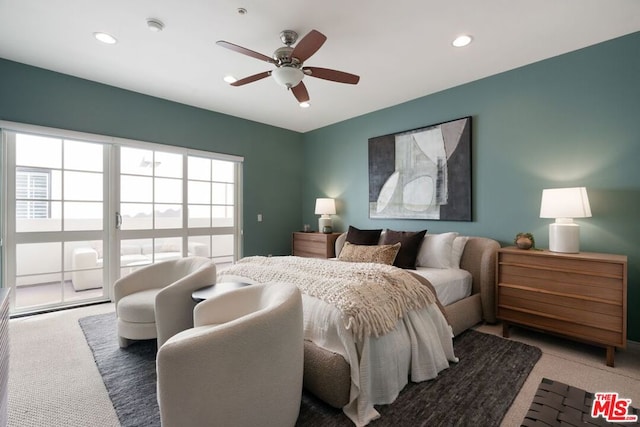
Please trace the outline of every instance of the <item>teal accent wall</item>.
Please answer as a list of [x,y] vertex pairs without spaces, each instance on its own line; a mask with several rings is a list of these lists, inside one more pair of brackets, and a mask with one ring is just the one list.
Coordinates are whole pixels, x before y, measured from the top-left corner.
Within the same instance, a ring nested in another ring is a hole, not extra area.
[[[188,106],[33,67],[0,59],[0,119],[244,156],[244,255],[290,254],[290,233],[308,223],[317,228],[317,216],[313,213],[315,197],[337,197],[336,229],[345,230],[349,224],[364,228],[389,228],[401,230],[458,231],[463,234],[489,236],[508,246],[518,231],[533,232],[539,247],[548,247],[548,220],[538,218],[542,188],[586,185],[594,217],[576,221],[581,225],[582,250],[628,255],[628,337],[640,342],[640,253],[635,242],[640,242],[640,227],[637,220],[640,209],[640,83],[640,33],[633,34],[391,107],[304,134]],[[473,116],[472,140],[473,222],[374,220],[368,218],[368,162],[367,139],[463,117]],[[393,81],[379,90],[393,90]],[[256,222],[257,213],[263,213],[264,222]]]
[[[629,35],[355,118],[304,134],[305,181],[303,191],[303,223],[317,224],[317,216],[313,213],[315,197],[336,197],[338,212],[334,224],[337,229],[345,230],[350,224],[360,228],[389,228],[399,230],[457,231],[464,234],[491,237],[510,246],[516,233],[533,232],[538,247],[548,247],[548,224],[554,220],[539,218],[541,194],[543,188],[587,186],[593,217],[576,220],[581,226],[581,250],[628,255],[628,338],[640,342],[640,227],[639,223],[640,199],[640,32]],[[368,138],[425,126],[465,116],[473,116],[472,138],[473,222],[452,222],[409,220],[374,220],[368,218]],[[379,90],[394,90],[391,80],[388,87]]]
[[[302,134],[133,92],[6,60],[0,58],[0,120],[11,121],[185,147],[201,150],[244,156],[244,219],[244,255],[290,254],[291,233],[299,223],[301,214]],[[257,213],[263,213],[263,222],[257,223]]]

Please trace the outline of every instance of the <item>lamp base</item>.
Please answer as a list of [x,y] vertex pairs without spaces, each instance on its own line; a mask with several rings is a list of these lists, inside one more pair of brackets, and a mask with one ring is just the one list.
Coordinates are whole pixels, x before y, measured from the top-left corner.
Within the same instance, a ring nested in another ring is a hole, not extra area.
[[580,253],[579,247],[580,245],[579,238],[579,225],[572,222],[568,222],[560,223],[556,222],[549,225],[549,250],[553,252],[566,253]]
[[330,227],[328,228],[332,229],[332,218],[327,215],[326,217],[323,216],[319,218],[319,222],[318,223],[319,227],[318,231],[322,233],[325,229],[325,227]]

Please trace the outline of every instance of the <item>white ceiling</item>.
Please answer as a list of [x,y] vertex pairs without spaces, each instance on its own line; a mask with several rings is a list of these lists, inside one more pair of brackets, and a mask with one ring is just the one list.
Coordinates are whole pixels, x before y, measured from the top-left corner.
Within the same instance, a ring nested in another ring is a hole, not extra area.
[[[547,58],[640,30],[640,0],[628,0],[252,0],[0,0],[0,57],[174,101],[301,132],[308,131]],[[337,69],[361,76],[360,84],[353,86],[308,77],[304,80],[311,98],[311,108],[301,109],[292,95],[269,78],[240,87],[232,87],[221,79],[228,73],[240,78],[271,69],[271,64],[216,46],[216,40],[225,40],[270,56],[281,44],[278,34],[285,29],[296,30],[302,37],[314,28],[329,38],[319,51],[306,61],[305,65]],[[475,41],[466,48],[452,48],[451,40],[462,32],[472,35]],[[120,41],[114,45],[103,45],[91,36],[96,30],[111,33]],[[154,33],[147,29],[146,18],[157,18],[165,24],[164,32]],[[237,13],[239,6],[249,11],[244,16]]]

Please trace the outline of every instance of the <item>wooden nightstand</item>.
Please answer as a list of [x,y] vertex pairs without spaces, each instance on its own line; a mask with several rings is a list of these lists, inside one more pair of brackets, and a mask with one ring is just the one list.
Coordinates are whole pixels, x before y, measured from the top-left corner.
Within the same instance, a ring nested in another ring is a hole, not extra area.
[[627,256],[583,252],[575,254],[570,254],[512,248],[503,248],[498,251],[497,262],[497,286],[496,293],[497,317],[503,321],[503,336],[508,337],[510,323],[557,334],[574,339],[606,347],[606,364],[613,367],[615,347],[626,348],[627,288]]
[[313,232],[309,233],[301,232],[294,232],[292,236],[292,255],[304,257],[325,258],[331,258],[335,257],[335,242],[337,238],[341,233],[327,233],[329,234]]

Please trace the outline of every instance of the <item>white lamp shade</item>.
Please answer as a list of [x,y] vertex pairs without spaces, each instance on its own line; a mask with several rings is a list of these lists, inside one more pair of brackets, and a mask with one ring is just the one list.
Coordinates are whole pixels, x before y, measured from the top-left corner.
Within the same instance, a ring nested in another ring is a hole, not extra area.
[[315,210],[315,214],[324,215],[332,215],[336,214],[335,200],[331,198],[317,198],[316,201]]
[[591,211],[586,189],[583,187],[573,187],[575,188],[543,189],[540,214],[540,218],[555,218],[555,223],[549,225],[549,250],[553,252],[570,253],[579,253],[579,234],[580,230],[579,225],[573,222],[573,218],[578,218],[591,217]]
[[288,88],[295,87],[303,80],[304,74],[300,69],[288,66],[282,66],[272,71],[272,75],[275,81],[279,84]]
[[543,189],[540,213],[540,218],[583,218],[592,216],[589,201],[585,187],[575,187],[571,188]]
[[316,201],[315,210],[315,214],[321,215],[318,223],[320,232],[331,232],[332,226],[332,220],[330,216],[336,214],[335,203],[334,199],[330,198],[317,198]]

